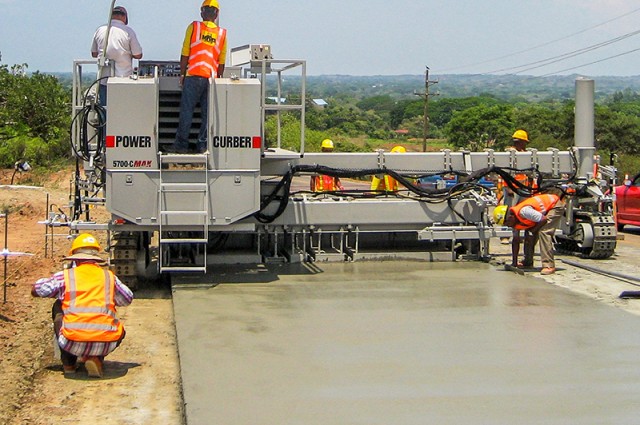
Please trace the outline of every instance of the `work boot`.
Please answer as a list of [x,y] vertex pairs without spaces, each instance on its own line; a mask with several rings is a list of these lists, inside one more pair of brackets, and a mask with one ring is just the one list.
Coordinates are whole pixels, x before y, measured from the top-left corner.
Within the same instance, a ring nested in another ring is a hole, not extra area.
[[65,376],[68,375],[72,375],[76,373],[77,369],[77,364],[72,364],[74,365],[63,365],[63,372]]
[[99,357],[95,356],[91,356],[86,359],[85,363],[85,367],[87,371],[89,377],[103,378],[103,362]]
[[556,271],[555,267],[546,267],[542,269],[541,272],[542,275],[550,275],[555,273]]
[[164,149],[164,153],[180,154],[184,154],[188,153],[188,148],[180,147],[173,143],[173,144],[165,148]]

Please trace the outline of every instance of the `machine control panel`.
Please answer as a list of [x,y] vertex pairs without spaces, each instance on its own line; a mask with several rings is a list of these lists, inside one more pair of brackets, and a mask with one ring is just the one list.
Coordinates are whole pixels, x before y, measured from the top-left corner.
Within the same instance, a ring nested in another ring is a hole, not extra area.
[[139,61],[138,76],[143,77],[151,77],[155,75],[155,69],[158,68],[158,76],[173,77],[179,77],[180,73],[180,65],[179,61]]

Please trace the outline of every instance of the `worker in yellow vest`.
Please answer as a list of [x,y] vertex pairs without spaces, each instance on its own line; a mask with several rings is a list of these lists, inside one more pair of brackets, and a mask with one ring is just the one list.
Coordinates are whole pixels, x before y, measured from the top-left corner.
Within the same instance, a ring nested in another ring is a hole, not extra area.
[[125,337],[124,325],[116,318],[116,306],[126,306],[132,303],[133,292],[125,285],[109,270],[100,266],[106,262],[98,255],[101,251],[99,243],[95,237],[87,232],[77,236],[73,242],[69,255],[64,259],[71,262],[70,267],[56,273],[50,277],[38,279],[32,287],[31,294],[36,297],[56,298],[52,311],[56,341],[60,349],[64,375],[77,373],[77,362],[84,362],[89,377],[103,377],[103,358],[117,348]]
[[[371,186],[371,190],[378,191],[398,191],[398,184],[397,180],[390,176],[386,174],[382,175],[374,175],[372,179]],[[397,145],[391,149],[390,153],[406,153],[406,148],[400,145]]]
[[[322,192],[331,191],[344,190],[339,178],[326,175],[316,175],[311,177],[310,184],[310,190],[316,192]],[[334,144],[332,140],[328,139],[324,139],[321,143],[321,152],[329,153],[334,151]]]

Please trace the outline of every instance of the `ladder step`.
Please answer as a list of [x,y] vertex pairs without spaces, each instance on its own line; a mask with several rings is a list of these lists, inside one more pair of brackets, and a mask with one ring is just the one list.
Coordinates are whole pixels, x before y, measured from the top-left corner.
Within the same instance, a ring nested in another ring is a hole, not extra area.
[[169,189],[162,187],[160,192],[163,193],[204,193],[206,192],[206,188],[171,188]]
[[160,211],[160,214],[163,216],[187,215],[192,215],[205,216],[207,215],[207,211],[201,210],[203,211],[196,211],[192,210],[188,211],[182,211],[174,210],[176,211],[171,210],[171,211],[166,210],[164,211]]
[[166,189],[187,190],[189,189],[201,191],[205,190],[208,186],[208,184],[203,182],[195,182],[191,183],[185,182],[168,182],[170,183],[161,182],[160,185],[161,188]]
[[161,162],[167,164],[171,163],[178,164],[202,164],[207,163],[208,155],[206,154],[196,154],[192,153],[182,154],[172,154],[161,154],[160,157]]
[[199,243],[201,244],[208,243],[208,238],[161,238],[160,241],[161,244],[171,244],[192,243]]
[[204,273],[208,272],[206,266],[189,266],[191,267],[183,266],[172,266],[168,267],[166,266],[162,266],[160,271],[163,272],[200,272]]

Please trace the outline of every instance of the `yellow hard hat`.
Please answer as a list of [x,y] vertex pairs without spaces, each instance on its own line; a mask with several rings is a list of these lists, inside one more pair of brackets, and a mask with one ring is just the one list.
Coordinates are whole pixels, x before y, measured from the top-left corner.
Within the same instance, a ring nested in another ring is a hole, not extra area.
[[499,205],[494,209],[493,216],[494,222],[499,225],[503,225],[505,220],[506,215],[508,210],[508,206],[506,205]]
[[406,153],[406,148],[402,146],[399,145],[394,147],[391,150],[391,152],[396,153]]
[[100,245],[97,239],[92,235],[88,233],[84,233],[77,236],[73,241],[72,246],[70,250],[69,255],[75,254],[77,250],[83,249],[94,250],[98,253],[101,249]]
[[333,149],[334,147],[333,141],[329,139],[324,139],[321,143],[321,148],[326,149]]
[[512,139],[517,139],[525,141],[525,142],[529,142],[528,135],[526,131],[519,129],[520,130],[516,130],[512,136]]
[[217,9],[219,9],[219,4],[218,0],[204,0],[201,7],[213,7]]

